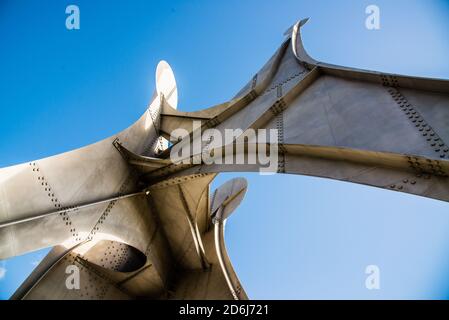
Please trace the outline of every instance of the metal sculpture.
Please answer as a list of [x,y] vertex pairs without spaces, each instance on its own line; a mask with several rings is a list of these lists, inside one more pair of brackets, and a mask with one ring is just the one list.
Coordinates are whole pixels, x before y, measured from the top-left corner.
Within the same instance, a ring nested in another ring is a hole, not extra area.
[[[107,139],[77,150],[0,170],[0,260],[46,247],[55,247],[14,294],[13,299],[129,299],[133,298],[204,299],[243,299],[247,297],[230,263],[223,242],[224,221],[241,200],[246,190],[246,182],[241,179],[233,180],[211,194],[208,187],[218,172],[227,171],[262,171],[267,164],[254,157],[255,162],[226,161],[250,157],[261,152],[277,158],[275,172],[316,176],[363,184],[449,202],[449,81],[396,75],[337,66],[316,61],[307,54],[301,40],[301,28],[307,20],[301,20],[287,31],[285,41],[266,64],[231,101],[196,112],[177,111],[177,89],[173,74],[167,63],[161,61],[156,72],[156,90],[145,114],[129,128]],[[69,290],[65,284],[67,267],[73,265],[79,267],[82,284],[78,290]],[[225,130],[233,129],[240,134],[229,143],[218,143],[209,136],[198,134],[212,128],[225,136]],[[262,141],[246,135],[249,130],[273,129],[276,134]],[[173,161],[173,149],[189,148],[189,155]],[[226,150],[233,151],[232,159],[227,158]],[[215,161],[206,163],[204,154]],[[177,136],[174,132],[187,134]]]

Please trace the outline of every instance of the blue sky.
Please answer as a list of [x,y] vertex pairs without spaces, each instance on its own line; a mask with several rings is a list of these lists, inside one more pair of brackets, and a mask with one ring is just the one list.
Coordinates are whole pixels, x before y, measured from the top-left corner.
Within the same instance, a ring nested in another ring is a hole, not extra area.
[[[354,67],[406,74],[449,79],[449,1],[412,0],[324,1],[195,1],[45,1],[1,0],[0,5],[0,167],[7,166],[67,151],[105,138],[127,127],[143,113],[154,89],[154,73],[158,60],[165,59],[170,63],[177,78],[180,110],[193,111],[226,101],[234,95],[270,57],[283,40],[283,32],[299,18],[312,18],[304,28],[304,41],[309,54],[317,60]],[[249,189],[245,200],[227,224],[226,239],[231,259],[250,298],[270,298],[443,299],[449,296],[449,205],[443,202],[352,184],[316,178],[284,175],[265,176],[243,174],[249,181]],[[7,299],[44,255],[42,251],[0,262],[0,299]],[[81,30],[69,31],[65,28],[65,7],[70,4],[78,5],[81,12]],[[365,7],[371,3],[380,7],[381,30],[372,31],[365,29]],[[381,290],[366,290],[364,268],[372,263],[380,267]],[[221,174],[214,185],[218,185],[236,174]]]

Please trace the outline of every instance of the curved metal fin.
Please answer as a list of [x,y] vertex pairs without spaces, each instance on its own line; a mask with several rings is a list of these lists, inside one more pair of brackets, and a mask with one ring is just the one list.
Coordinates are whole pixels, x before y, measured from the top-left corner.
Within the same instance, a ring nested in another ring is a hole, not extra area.
[[213,198],[211,202],[211,215],[214,220],[219,220],[221,221],[226,220],[239,205],[243,199],[247,189],[248,184],[246,178],[236,178],[228,181],[224,184],[214,191]]
[[291,39],[293,52],[297,59],[301,62],[315,66],[318,62],[309,56],[305,49],[302,41],[301,32],[301,27],[305,25],[308,22],[309,18],[307,18],[297,22],[292,28]]

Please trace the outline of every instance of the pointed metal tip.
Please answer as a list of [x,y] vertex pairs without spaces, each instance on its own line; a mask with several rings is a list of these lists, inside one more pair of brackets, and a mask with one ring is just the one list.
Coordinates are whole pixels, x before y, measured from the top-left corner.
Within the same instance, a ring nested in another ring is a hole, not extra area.
[[295,26],[298,25],[300,27],[301,27],[308,22],[310,18],[308,17],[301,20],[298,20],[296,23],[291,26],[285,31],[283,35],[286,36],[290,36],[292,33]]
[[307,18],[305,18],[299,21],[299,26],[301,27],[307,23],[310,19],[308,16]]

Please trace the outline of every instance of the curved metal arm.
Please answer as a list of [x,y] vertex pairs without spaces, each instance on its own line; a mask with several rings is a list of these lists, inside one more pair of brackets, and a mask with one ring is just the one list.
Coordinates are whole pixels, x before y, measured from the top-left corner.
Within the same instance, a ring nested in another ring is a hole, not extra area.
[[[226,281],[232,295],[235,300],[246,300],[249,298],[244,291],[240,282],[233,268],[228,255],[227,252],[224,240],[224,229],[226,220],[214,219],[214,239],[216,252],[219,262],[221,268]],[[220,208],[217,213],[217,215],[221,215],[222,208]]]

